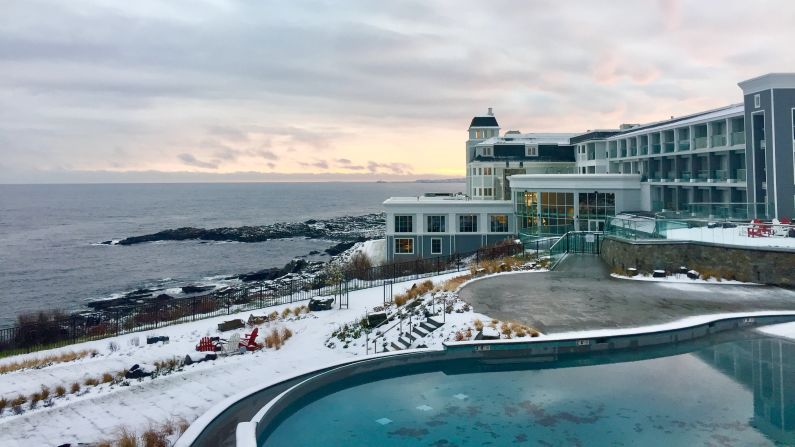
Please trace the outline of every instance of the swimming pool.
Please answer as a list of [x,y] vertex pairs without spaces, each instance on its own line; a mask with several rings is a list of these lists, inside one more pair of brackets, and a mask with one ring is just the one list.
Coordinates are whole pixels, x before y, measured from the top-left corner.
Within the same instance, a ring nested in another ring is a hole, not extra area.
[[329,382],[286,407],[259,437],[258,444],[263,447],[337,445],[399,446],[412,445],[451,446],[474,445],[689,445],[755,446],[795,444],[795,344],[789,341],[747,333],[737,339],[727,341],[717,338],[695,343],[650,348],[620,353],[577,354],[548,361],[518,357],[446,360],[358,374]]

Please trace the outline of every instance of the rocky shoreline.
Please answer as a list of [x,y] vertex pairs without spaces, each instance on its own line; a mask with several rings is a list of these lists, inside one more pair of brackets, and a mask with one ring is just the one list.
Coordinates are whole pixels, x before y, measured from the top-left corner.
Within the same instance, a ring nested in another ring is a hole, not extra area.
[[279,223],[257,226],[225,227],[208,229],[192,227],[185,227],[165,230],[145,235],[128,237],[117,241],[103,241],[104,245],[132,245],[142,243],[160,241],[174,241],[197,240],[209,241],[260,242],[269,240],[301,237],[315,239],[327,239],[335,241],[355,241],[383,237],[385,225],[384,213],[375,213],[358,216],[349,216],[318,220],[310,219],[303,222]]
[[205,295],[216,292],[233,292],[244,287],[260,287],[264,290],[275,290],[294,281],[307,281],[322,275],[328,264],[350,256],[349,252],[360,242],[383,237],[385,222],[383,214],[358,215],[320,220],[311,219],[300,223],[277,223],[272,225],[206,229],[188,227],[168,230],[146,235],[130,237],[117,241],[104,241],[104,245],[130,245],[148,242],[196,240],[251,242],[262,242],[272,239],[295,238],[300,237],[331,240],[337,243],[323,251],[331,258],[326,262],[302,259],[308,255],[319,255],[318,251],[296,257],[282,267],[273,267],[224,277],[218,285],[188,284],[181,287],[181,294],[168,294],[164,288],[151,287],[130,291],[117,298],[98,300],[85,303],[90,310],[78,314],[123,314],[137,306],[150,303],[167,302],[174,299]]

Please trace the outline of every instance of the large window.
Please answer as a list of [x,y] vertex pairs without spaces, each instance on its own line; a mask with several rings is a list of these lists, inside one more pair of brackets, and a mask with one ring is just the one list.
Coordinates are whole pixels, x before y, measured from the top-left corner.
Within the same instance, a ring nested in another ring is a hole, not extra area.
[[477,215],[460,215],[459,218],[459,232],[464,233],[478,232]]
[[508,232],[508,216],[503,214],[504,215],[490,215],[490,231],[493,233],[501,233]]
[[441,254],[442,252],[442,239],[440,238],[432,238],[431,241],[431,254]]
[[594,192],[592,193],[579,193],[579,218],[582,223],[585,220],[603,220],[610,216],[615,216],[615,193],[604,193]]
[[427,217],[427,232],[432,233],[442,233],[446,231],[446,216],[442,215],[432,215]]
[[414,252],[413,246],[414,238],[395,238],[395,247],[394,254],[413,254]]
[[413,231],[413,216],[409,215],[395,215],[395,233],[409,233]]

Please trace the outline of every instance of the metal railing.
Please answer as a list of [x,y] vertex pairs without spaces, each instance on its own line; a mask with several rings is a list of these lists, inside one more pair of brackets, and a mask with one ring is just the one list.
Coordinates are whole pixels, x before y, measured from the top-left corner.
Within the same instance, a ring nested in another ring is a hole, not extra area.
[[467,259],[475,262],[524,253],[524,247],[520,242],[483,248],[474,251],[431,258],[424,258],[361,269],[345,268],[339,278],[322,272],[313,278],[248,285],[212,292],[205,295],[151,302],[117,309],[70,315],[45,310],[29,316],[20,316],[16,325],[0,329],[0,357],[52,348],[124,334],[160,328],[164,326],[297,302],[320,296],[343,296],[354,290],[381,286],[386,282],[415,280],[465,268]]
[[554,269],[565,257],[569,253],[592,254],[599,254],[602,232],[572,231],[562,236],[550,249],[550,269]]

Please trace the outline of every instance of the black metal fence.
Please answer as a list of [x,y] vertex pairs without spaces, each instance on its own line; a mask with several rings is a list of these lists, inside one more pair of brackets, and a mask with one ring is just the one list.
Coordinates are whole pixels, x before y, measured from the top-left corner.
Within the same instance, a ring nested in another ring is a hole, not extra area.
[[262,284],[245,285],[227,290],[215,291],[206,295],[167,300],[138,305],[118,310],[103,311],[84,315],[67,315],[46,311],[20,318],[15,326],[0,329],[0,357],[51,348],[135,332],[149,330],[170,325],[301,301],[318,296],[339,296],[353,290],[381,286],[388,281],[407,281],[467,268],[467,263],[525,253],[523,245],[511,243],[484,248],[473,252],[387,264],[373,267],[356,269],[349,266],[342,268],[338,275],[322,273],[313,278]]

